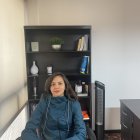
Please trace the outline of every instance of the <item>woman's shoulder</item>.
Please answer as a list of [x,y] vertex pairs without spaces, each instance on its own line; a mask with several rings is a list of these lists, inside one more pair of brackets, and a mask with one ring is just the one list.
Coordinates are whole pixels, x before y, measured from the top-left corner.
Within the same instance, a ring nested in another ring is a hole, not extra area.
[[70,109],[72,113],[72,114],[76,114],[81,112],[81,106],[79,101],[77,100],[74,100],[70,101]]
[[46,101],[50,99],[51,97],[51,95],[43,93],[40,98],[40,101]]
[[50,101],[51,96],[49,95],[42,94],[40,98],[40,99],[39,103],[42,104],[46,105],[44,104],[48,103],[49,99]]
[[77,100],[70,100],[70,105],[71,103],[72,108],[79,107],[80,105],[79,101]]

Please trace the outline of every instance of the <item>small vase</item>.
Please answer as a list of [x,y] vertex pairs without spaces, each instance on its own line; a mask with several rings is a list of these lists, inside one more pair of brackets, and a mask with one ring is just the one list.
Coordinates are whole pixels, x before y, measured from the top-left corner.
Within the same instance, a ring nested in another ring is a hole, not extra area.
[[36,75],[37,75],[39,70],[37,66],[36,65],[35,61],[33,61],[33,64],[30,70],[31,74]]

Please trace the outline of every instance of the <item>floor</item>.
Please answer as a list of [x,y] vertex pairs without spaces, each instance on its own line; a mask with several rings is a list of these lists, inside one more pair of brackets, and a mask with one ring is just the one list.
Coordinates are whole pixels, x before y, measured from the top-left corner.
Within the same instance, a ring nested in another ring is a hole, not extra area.
[[108,133],[110,134],[105,134],[105,140],[121,140],[121,136],[120,133]]

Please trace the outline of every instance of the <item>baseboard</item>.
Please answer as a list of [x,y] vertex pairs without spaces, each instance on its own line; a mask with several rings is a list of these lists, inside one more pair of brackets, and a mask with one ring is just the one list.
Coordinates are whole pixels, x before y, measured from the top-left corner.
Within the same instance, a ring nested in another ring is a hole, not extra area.
[[105,133],[121,133],[121,130],[119,129],[115,130],[105,130]]

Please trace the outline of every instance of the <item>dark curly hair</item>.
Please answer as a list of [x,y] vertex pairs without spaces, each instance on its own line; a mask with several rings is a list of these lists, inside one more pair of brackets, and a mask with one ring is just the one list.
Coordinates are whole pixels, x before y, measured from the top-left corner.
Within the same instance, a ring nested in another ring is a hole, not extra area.
[[69,99],[73,99],[77,100],[77,96],[73,89],[72,88],[70,83],[64,74],[60,72],[55,72],[57,73],[54,73],[50,76],[48,77],[45,83],[45,94],[47,95],[48,94],[52,95],[50,90],[51,84],[53,80],[56,76],[58,76],[62,77],[63,81],[64,79],[65,86],[65,90],[64,95]]

